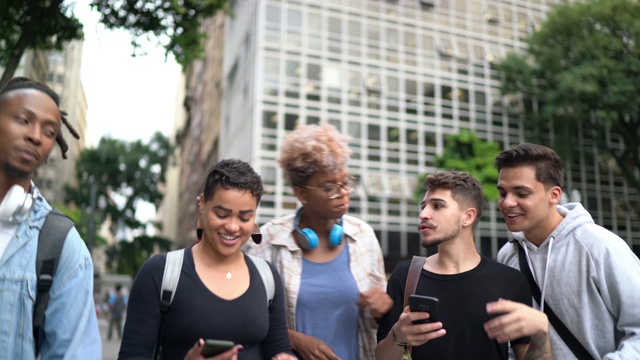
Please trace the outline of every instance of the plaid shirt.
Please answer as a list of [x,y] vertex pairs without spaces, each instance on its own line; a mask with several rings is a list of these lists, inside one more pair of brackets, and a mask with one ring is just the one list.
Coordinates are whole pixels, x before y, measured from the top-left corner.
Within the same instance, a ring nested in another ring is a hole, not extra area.
[[[297,300],[300,288],[303,255],[302,250],[296,243],[293,236],[294,230],[294,214],[273,220],[262,226],[261,231],[263,240],[259,246],[250,241],[246,244],[245,252],[254,254],[272,262],[278,270],[284,284],[288,329],[295,330],[296,323],[295,318]],[[383,256],[379,242],[370,226],[363,221],[345,214],[343,218],[343,227],[347,246],[349,247],[349,265],[353,276],[360,292],[367,291],[371,286],[376,286],[386,292],[386,278],[384,269]],[[375,360],[375,355],[377,323],[369,311],[360,310],[358,325],[358,331],[360,354],[360,360]]]

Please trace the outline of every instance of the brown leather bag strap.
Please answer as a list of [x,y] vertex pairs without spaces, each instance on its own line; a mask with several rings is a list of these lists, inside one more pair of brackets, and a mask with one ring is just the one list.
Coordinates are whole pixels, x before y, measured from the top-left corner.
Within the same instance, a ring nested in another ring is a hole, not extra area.
[[[408,302],[409,296],[415,294],[417,286],[418,281],[423,267],[426,261],[426,257],[420,256],[413,256],[409,269],[405,285],[403,310],[408,306]],[[409,355],[412,353],[412,346],[408,346]]]
[[405,286],[404,297],[404,302],[403,309],[408,306],[408,302],[409,296],[415,294],[416,289],[419,278],[423,267],[426,261],[426,257],[420,256],[413,256],[408,273]]

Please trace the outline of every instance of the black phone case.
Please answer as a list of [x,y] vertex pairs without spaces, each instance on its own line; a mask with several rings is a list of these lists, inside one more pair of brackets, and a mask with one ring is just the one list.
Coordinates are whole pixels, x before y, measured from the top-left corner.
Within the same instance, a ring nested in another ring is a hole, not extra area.
[[202,350],[202,357],[212,357],[227,351],[235,346],[234,342],[223,340],[206,340]]
[[422,324],[430,322],[440,322],[439,311],[439,301],[437,298],[425,296],[417,295],[411,295],[409,298],[409,306],[411,312],[428,312],[430,315],[429,319],[422,320],[418,320],[413,322],[415,324]]

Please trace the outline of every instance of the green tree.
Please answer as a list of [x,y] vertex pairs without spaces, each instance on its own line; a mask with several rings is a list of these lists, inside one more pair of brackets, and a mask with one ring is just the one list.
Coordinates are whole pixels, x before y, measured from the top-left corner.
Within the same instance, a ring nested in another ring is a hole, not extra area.
[[[104,211],[105,219],[107,215],[115,225],[112,230],[114,234],[120,233],[122,229],[129,229],[135,236],[130,247],[134,250],[147,249],[145,244],[150,241],[154,241],[163,249],[170,240],[147,236],[147,224],[140,221],[136,216],[137,205],[143,200],[158,207],[163,197],[162,187],[165,181],[165,175],[173,149],[167,137],[157,131],[148,143],[141,141],[128,142],[116,139],[102,138],[97,147],[83,150],[76,165],[76,175],[79,186],[74,188],[66,186],[66,201],[86,210],[91,204],[91,188],[95,187],[95,198],[103,197],[107,199]],[[120,264],[119,253],[111,249],[110,260],[115,262],[108,267],[120,270],[120,267],[113,264]],[[141,254],[125,255],[130,258],[149,255],[145,252]],[[128,251],[128,244],[115,249]]]
[[118,244],[115,261],[115,267],[113,262],[108,263],[109,268],[121,274],[129,274],[135,277],[139,269],[145,261],[155,253],[169,251],[171,247],[171,241],[165,238],[154,236],[141,235],[136,237],[133,241],[120,240]]
[[[100,22],[110,29],[124,29],[130,32],[135,55],[143,54],[139,39],[154,37],[159,45],[165,49],[167,55],[171,53],[182,66],[186,66],[203,54],[202,40],[207,36],[201,27],[202,20],[212,16],[221,10],[226,10],[228,0],[186,0],[182,1],[166,0],[141,1],[137,0],[91,0],[90,6],[101,13]],[[76,2],[71,0],[5,0],[0,7],[0,67],[5,67],[0,83],[0,88],[12,77],[26,49],[50,50],[55,49],[60,50],[65,43],[70,40],[83,38],[82,23],[71,13]]]
[[0,67],[5,67],[0,82],[2,88],[14,74],[24,53],[27,48],[44,50],[61,49],[65,43],[71,40],[83,38],[82,26],[78,19],[72,15],[70,7],[61,0],[50,0],[46,1],[34,0],[4,0],[1,6],[0,15]]
[[141,1],[137,0],[91,0],[91,7],[101,13],[100,22],[110,29],[115,29],[119,28],[128,30],[132,36],[132,45],[134,50],[142,50],[138,38],[153,34],[161,45],[165,48],[167,54],[172,53],[178,63],[185,67],[193,61],[201,57],[203,53],[202,43],[206,35],[201,28],[202,20],[211,17],[221,10],[226,11],[228,0],[186,0],[180,1],[168,0]]
[[[445,147],[442,155],[435,158],[435,167],[445,170],[456,170],[466,172],[475,177],[483,185],[483,193],[487,200],[492,201],[497,200],[499,196],[497,188],[498,173],[493,164],[496,157],[501,151],[497,143],[486,141],[480,138],[473,132],[467,129],[463,129],[457,134],[450,134],[445,137]],[[424,191],[422,187],[424,180],[428,174],[423,174],[419,179],[419,187],[416,191],[415,195],[419,203],[424,195]]]
[[[52,206],[58,209],[74,221],[76,228],[84,242],[87,243],[89,237],[88,230],[88,215],[85,210],[77,208],[71,208],[66,206],[62,204],[52,204]],[[105,238],[98,236],[96,233],[96,242],[93,246],[97,247],[105,245],[107,242]]]
[[[571,147],[577,145],[577,137],[582,135],[576,130],[582,127],[584,135],[592,139],[598,145],[600,154],[608,154],[628,183],[640,192],[640,64],[640,2],[630,0],[596,0],[583,2],[567,2],[554,7],[541,27],[527,39],[528,47],[524,53],[508,55],[498,66],[503,76],[503,94],[518,95],[524,100],[523,115],[532,135],[540,139],[550,139],[545,133],[553,127],[555,135],[552,145],[570,162],[574,153]],[[621,145],[608,143],[607,132],[620,135]]]

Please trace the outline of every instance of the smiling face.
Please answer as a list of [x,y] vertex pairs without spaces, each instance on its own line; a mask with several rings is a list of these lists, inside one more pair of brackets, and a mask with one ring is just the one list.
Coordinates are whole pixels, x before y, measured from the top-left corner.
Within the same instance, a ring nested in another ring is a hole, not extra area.
[[424,197],[421,206],[419,231],[421,235],[422,239],[421,245],[426,248],[439,245],[457,238],[460,234],[465,221],[472,223],[474,218],[469,218],[469,210],[473,210],[475,215],[475,209],[461,209],[457,201],[451,197],[451,190],[447,189],[440,189],[436,188],[427,192]]
[[3,171],[3,175],[14,179],[26,188],[35,170],[46,160],[55,144],[56,137],[60,130],[61,121],[59,108],[47,94],[35,89],[19,89],[7,93],[0,98],[0,165]]
[[533,165],[504,168],[500,169],[497,188],[500,195],[498,202],[498,206],[505,220],[508,230],[512,232],[524,232],[527,239],[537,244],[541,244],[557,225],[561,221],[561,217],[557,211],[556,206],[560,199],[562,192],[560,186],[550,186],[547,190],[542,182],[536,180],[536,171]]
[[248,240],[253,230],[258,203],[257,198],[248,191],[235,189],[218,188],[213,195],[211,199],[200,203],[199,209],[202,217],[201,225],[204,231],[202,242],[209,246],[218,254],[224,256],[229,256],[240,251],[241,246]]

